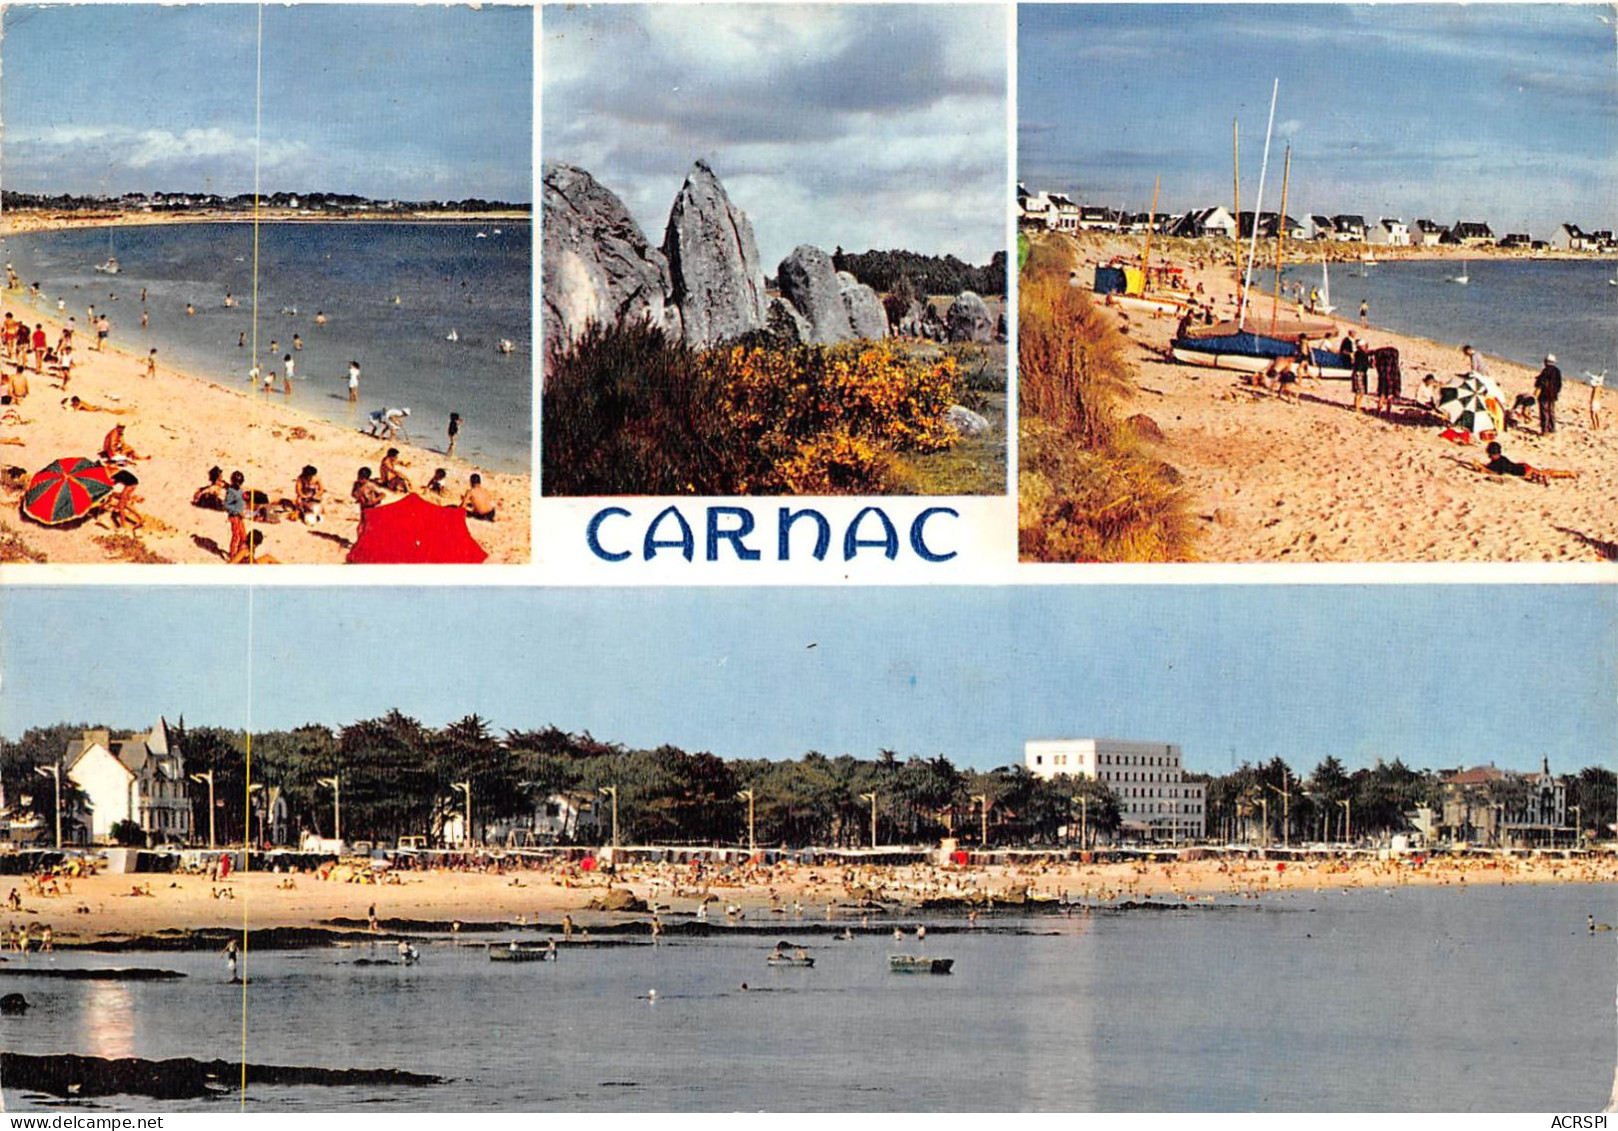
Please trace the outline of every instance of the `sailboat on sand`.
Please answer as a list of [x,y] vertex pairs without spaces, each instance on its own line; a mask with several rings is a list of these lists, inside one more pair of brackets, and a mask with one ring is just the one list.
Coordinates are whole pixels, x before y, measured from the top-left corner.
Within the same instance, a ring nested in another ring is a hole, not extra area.
[[[1331,340],[1337,332],[1334,323],[1281,317],[1276,309],[1263,332],[1248,327],[1249,307],[1248,297],[1259,230],[1270,136],[1267,129],[1264,161],[1261,166],[1258,203],[1254,210],[1251,239],[1236,319],[1205,326],[1184,326],[1170,344],[1170,354],[1177,361],[1187,364],[1253,373],[1265,371],[1276,359],[1298,356],[1300,338],[1312,343]],[[1309,345],[1309,363],[1322,378],[1348,378],[1351,374],[1351,361],[1334,348],[1319,348]],[[1272,94],[1269,122],[1272,130],[1279,83],[1277,79]],[[1277,219],[1278,239],[1285,228],[1285,198]]]

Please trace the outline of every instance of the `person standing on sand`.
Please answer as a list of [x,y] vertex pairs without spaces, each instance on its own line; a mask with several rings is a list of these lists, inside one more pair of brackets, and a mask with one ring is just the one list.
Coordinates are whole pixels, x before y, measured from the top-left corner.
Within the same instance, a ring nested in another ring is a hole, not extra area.
[[1473,346],[1467,344],[1462,346],[1462,351],[1468,363],[1468,375],[1489,376],[1489,369],[1485,359]]
[[445,453],[447,457],[453,457],[462,421],[461,414],[452,412],[449,418],[447,433],[448,437],[448,445]]
[[223,506],[229,523],[230,541],[226,556],[228,561],[236,558],[246,540],[246,498],[243,488],[245,481],[245,475],[239,470],[232,473],[223,496]]
[[1548,353],[1545,357],[1544,366],[1535,379],[1534,385],[1538,404],[1541,434],[1550,434],[1556,431],[1556,404],[1562,389],[1562,375],[1556,363],[1555,355]]
[[1359,319],[1362,327],[1368,326],[1368,300],[1362,300],[1359,309]]
[[104,312],[96,322],[96,346],[97,352],[101,352],[110,333],[110,321]]
[[358,361],[354,360],[350,364],[348,372],[348,399],[350,404],[357,403],[361,370]]
[[1590,417],[1590,426],[1593,431],[1600,431],[1603,427],[1601,412],[1601,395],[1606,375],[1605,370],[1601,374],[1588,374],[1590,382],[1590,395],[1588,412]]
[[1368,381],[1371,364],[1371,355],[1364,342],[1357,338],[1353,338],[1351,348],[1351,383],[1353,395],[1353,409],[1356,414],[1362,411],[1362,402],[1368,391]]
[[146,360],[145,375],[148,379],[156,377],[156,366],[157,348],[150,349]]

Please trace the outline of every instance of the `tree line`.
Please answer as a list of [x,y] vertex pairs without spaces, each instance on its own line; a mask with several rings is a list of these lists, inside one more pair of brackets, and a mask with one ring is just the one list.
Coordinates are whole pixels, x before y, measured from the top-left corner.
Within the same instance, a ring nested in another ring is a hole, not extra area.
[[[340,781],[343,839],[390,844],[407,835],[439,843],[446,820],[465,811],[458,782],[471,786],[474,839],[526,816],[551,797],[569,798],[587,817],[562,829],[562,840],[597,845],[612,836],[605,787],[616,789],[621,843],[745,844],[749,834],[745,790],[753,793],[753,837],[760,846],[862,846],[871,844],[871,796],[875,796],[877,844],[932,843],[950,835],[976,845],[986,820],[991,845],[1051,845],[1075,842],[1081,827],[1093,843],[1117,836],[1121,827],[1119,800],[1106,785],[1083,778],[1038,779],[1021,765],[980,771],[958,768],[946,756],[907,756],[883,749],[875,759],[809,752],[795,759],[726,759],[669,745],[642,750],[551,727],[500,732],[476,713],[435,729],[396,710],[338,728],[315,724],[257,734],[180,722],[169,729],[190,773],[214,773],[215,833],[222,844],[264,840],[271,801],[284,800],[293,842],[303,832],[335,836],[333,794],[322,778]],[[1408,828],[1408,815],[1421,806],[1441,808],[1445,789],[1439,775],[1391,761],[1349,772],[1336,757],[1326,757],[1304,776],[1279,757],[1220,775],[1185,774],[1206,785],[1206,836],[1215,841],[1322,841],[1384,837]],[[62,763],[67,746],[91,726],[65,723],[28,730],[18,740],[0,740],[0,782],[11,805],[50,818],[54,786],[34,768]],[[1618,793],[1613,771],[1590,767],[1564,778],[1568,806],[1580,806],[1584,828],[1606,828]],[[1521,809],[1529,786],[1519,777],[1484,785],[1484,803]],[[197,839],[207,840],[208,789],[193,782],[189,793]],[[62,765],[65,809],[83,801],[72,788]],[[248,769],[258,789],[248,798]]]
[[912,293],[918,296],[937,295],[954,295],[970,290],[980,295],[1002,295],[1006,293],[1006,253],[995,252],[989,263],[982,266],[973,266],[952,255],[935,256],[904,250],[872,250],[850,254],[838,246],[832,257],[835,270],[852,273],[858,281],[881,293]]

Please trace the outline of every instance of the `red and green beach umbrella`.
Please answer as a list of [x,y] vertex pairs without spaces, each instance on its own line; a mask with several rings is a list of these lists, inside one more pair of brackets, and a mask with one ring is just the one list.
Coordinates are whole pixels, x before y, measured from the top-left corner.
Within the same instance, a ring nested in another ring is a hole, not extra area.
[[32,477],[24,493],[21,506],[23,514],[43,524],[52,525],[72,521],[87,514],[95,502],[116,490],[109,471],[94,460],[81,457],[66,457],[55,461]]

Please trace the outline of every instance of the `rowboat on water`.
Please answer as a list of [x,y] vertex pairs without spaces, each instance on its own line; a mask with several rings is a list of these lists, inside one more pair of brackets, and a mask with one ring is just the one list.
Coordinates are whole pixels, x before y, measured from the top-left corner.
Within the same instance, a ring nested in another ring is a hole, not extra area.
[[538,962],[550,960],[554,961],[556,956],[554,946],[546,946],[520,945],[514,942],[505,945],[491,944],[488,951],[490,961],[516,962]]
[[888,960],[891,973],[950,974],[953,964],[953,958],[931,958],[906,955],[890,955]]
[[814,966],[815,958],[806,956],[802,957],[772,954],[767,957],[767,962],[770,966],[781,967],[797,967],[810,968]]

